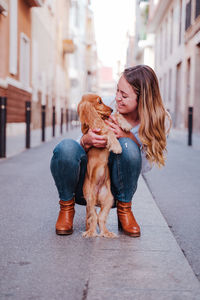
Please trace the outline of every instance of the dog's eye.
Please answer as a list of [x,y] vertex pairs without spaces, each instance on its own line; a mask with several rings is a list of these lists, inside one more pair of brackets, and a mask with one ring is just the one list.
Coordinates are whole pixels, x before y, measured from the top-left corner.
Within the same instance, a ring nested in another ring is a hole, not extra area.
[[99,97],[98,99],[98,103],[101,104],[102,104],[102,101]]

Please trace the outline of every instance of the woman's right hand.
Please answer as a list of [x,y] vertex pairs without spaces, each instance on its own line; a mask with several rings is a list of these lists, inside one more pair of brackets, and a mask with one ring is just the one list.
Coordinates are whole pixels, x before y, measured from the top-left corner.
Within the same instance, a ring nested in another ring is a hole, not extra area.
[[100,131],[100,129],[89,129],[87,133],[88,134],[83,135],[81,139],[81,143],[85,150],[89,150],[92,146],[99,148],[105,148],[107,143],[107,141],[106,137],[98,134]]

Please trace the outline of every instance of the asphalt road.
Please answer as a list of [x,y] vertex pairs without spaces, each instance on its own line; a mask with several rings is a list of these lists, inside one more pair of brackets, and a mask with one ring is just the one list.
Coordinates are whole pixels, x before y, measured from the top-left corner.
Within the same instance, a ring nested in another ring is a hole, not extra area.
[[149,187],[159,208],[164,216],[178,243],[189,262],[194,272],[200,281],[200,150],[195,150],[194,148],[186,146],[185,144],[169,139],[168,146],[168,153],[166,165],[165,167],[161,169],[155,168],[144,176]]
[[[60,140],[60,138],[31,149],[13,157],[0,161],[0,300],[10,299],[21,300],[52,300],[56,299],[79,300],[109,299],[114,300],[131,299],[152,300],[156,299],[163,300],[175,299],[179,300],[198,299],[200,294],[199,283],[173,236],[155,203],[142,177],[140,179],[137,191],[134,197],[133,209],[137,220],[141,227],[141,238],[134,239],[119,233],[117,229],[117,222],[116,209],[111,210],[108,220],[108,228],[120,237],[111,240],[103,238],[85,239],[81,235],[85,228],[85,207],[76,205],[76,212],[74,220],[74,233],[69,236],[56,236],[55,231],[55,223],[59,212],[58,196],[50,170],[49,166],[53,148]],[[73,131],[68,134],[75,138],[78,132]]]
[[[88,248],[94,241],[87,240],[83,240],[79,231],[73,235],[66,239],[55,234],[55,224],[59,210],[58,205],[58,195],[51,175],[49,166],[53,148],[60,139],[55,139],[53,142],[46,143],[41,146],[33,148],[18,155],[7,159],[0,162],[0,187],[1,219],[0,234],[1,238],[0,247],[0,299],[67,299],[65,295],[78,295],[73,299],[81,299],[87,283],[87,279],[85,275],[87,271]],[[80,207],[76,209],[76,220],[78,220],[77,228],[83,231],[85,223],[84,217],[85,207]],[[75,244],[79,244],[80,250],[76,248]]]

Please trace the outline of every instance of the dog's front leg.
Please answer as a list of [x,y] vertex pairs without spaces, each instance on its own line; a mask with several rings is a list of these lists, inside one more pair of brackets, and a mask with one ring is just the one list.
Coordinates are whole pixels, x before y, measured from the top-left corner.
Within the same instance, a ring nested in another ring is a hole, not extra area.
[[114,152],[112,153],[120,154],[122,151],[121,145],[120,144],[114,133],[115,132],[109,131],[107,135],[107,148],[108,150]]
[[98,216],[98,222],[100,230],[100,235],[98,236],[102,237],[111,238],[115,238],[118,236],[114,233],[109,231],[106,226],[107,217],[109,213],[110,209],[110,207],[101,207],[101,209]]
[[115,113],[114,116],[116,119],[118,124],[121,128],[123,130],[127,132],[130,132],[131,128],[132,130],[132,125],[123,117],[124,116],[118,113]]
[[103,237],[111,238],[115,238],[118,236],[114,233],[109,231],[106,226],[106,223],[108,215],[113,203],[113,196],[110,190],[110,181],[108,180],[106,184],[102,187],[99,193],[99,200],[101,203],[101,209],[98,216],[98,223],[100,231],[100,236]]
[[97,228],[97,215],[96,210],[94,205],[91,205],[89,202],[86,207],[86,230],[82,235],[87,238],[90,237],[96,237],[97,235],[96,226]]

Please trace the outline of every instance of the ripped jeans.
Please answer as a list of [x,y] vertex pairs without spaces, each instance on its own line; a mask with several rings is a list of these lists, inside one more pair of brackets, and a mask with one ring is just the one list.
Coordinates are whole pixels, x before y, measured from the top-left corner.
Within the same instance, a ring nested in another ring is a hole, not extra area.
[[[75,203],[82,205],[86,205],[86,202],[84,198],[82,189],[84,181],[85,174],[87,167],[87,154],[81,145],[73,139],[64,139],[54,149],[50,167],[58,192],[60,200],[67,201],[75,197]],[[114,154],[112,151],[109,156],[109,164],[108,162],[111,180],[111,190],[115,200],[113,207],[116,207],[116,200],[126,202],[130,202],[137,188],[137,184],[141,169],[141,152],[135,142],[128,138],[120,138],[119,141],[122,148],[122,154]]]

